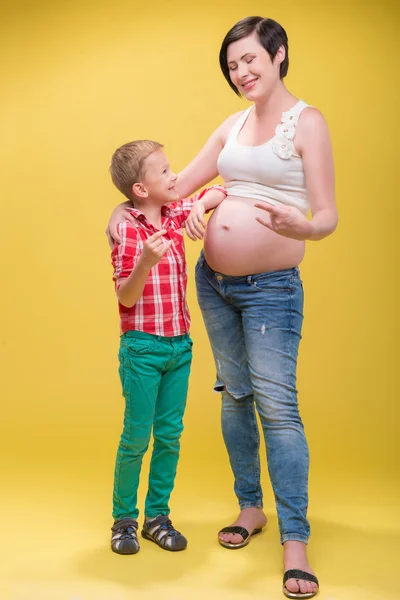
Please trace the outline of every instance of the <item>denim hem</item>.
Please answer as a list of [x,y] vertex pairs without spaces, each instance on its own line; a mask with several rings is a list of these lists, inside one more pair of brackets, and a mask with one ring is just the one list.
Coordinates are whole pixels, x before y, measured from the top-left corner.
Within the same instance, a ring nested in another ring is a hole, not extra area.
[[246,502],[248,503],[242,503],[244,504],[239,503],[240,510],[242,510],[248,508],[263,508],[263,504],[261,503],[256,503],[256,504]]
[[136,515],[136,516],[124,514],[121,516],[117,516],[114,514],[112,514],[112,518],[113,518],[115,522],[120,520],[124,518],[130,518],[136,520],[138,520],[139,515],[139,511]]
[[292,541],[298,541],[307,544],[309,539],[308,537],[300,534],[292,533],[294,534],[286,534],[282,536],[281,537],[281,545],[285,542]]
[[154,508],[156,509],[152,509],[146,510],[146,508],[144,512],[145,518],[147,518],[152,519],[160,515],[167,516],[169,516],[170,512],[170,508],[164,508],[160,509]]

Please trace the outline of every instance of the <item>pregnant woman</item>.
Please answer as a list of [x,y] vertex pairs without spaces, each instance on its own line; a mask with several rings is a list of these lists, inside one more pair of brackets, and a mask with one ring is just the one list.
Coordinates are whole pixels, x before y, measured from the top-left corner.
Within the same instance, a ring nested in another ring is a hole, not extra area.
[[[201,205],[194,207],[186,225],[189,237],[205,241],[196,269],[197,294],[216,364],[217,376],[215,387],[222,394],[222,429],[233,472],[240,513],[236,521],[218,533],[219,543],[229,549],[241,548],[249,543],[251,537],[266,525],[260,481],[259,438],[255,409],[259,414],[267,450],[268,468],[275,496],[284,561],[283,593],[290,598],[312,598],[318,591],[318,581],[308,562],[306,552],[310,529],[307,518],[309,453],[297,402],[296,367],[303,317],[303,290],[298,267],[304,256],[306,240],[320,240],[332,233],[338,224],[335,204],[333,161],[328,129],[321,113],[290,93],[282,82],[288,71],[288,41],[284,29],[272,19],[249,17],[239,22],[227,33],[220,50],[220,67],[232,90],[252,103],[247,110],[230,116],[213,134],[195,159],[179,174],[176,189],[181,198],[187,196],[220,174],[224,180],[228,196],[215,210],[206,226]],[[109,237],[118,239],[117,224],[128,216],[121,205],[115,210],[109,225]],[[306,219],[311,208],[312,219]]]

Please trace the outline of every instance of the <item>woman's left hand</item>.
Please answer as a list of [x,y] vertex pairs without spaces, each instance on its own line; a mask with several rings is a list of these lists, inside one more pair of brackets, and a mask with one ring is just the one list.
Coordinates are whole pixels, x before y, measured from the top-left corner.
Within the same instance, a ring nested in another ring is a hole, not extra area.
[[259,203],[255,204],[255,207],[265,211],[267,213],[264,218],[256,217],[258,222],[269,229],[285,237],[302,241],[309,239],[313,232],[313,228],[311,223],[297,208],[280,205],[273,205],[265,202],[261,204]]

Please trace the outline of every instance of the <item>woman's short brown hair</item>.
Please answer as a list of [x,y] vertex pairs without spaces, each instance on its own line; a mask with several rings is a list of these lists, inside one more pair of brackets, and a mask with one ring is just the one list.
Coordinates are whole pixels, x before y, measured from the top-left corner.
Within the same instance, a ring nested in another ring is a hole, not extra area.
[[282,46],[285,48],[285,58],[280,65],[280,78],[283,79],[287,74],[289,65],[288,48],[288,40],[286,32],[281,25],[272,19],[254,16],[243,19],[234,25],[226,35],[222,43],[219,56],[220,65],[223,73],[230,86],[237,95],[241,95],[238,89],[231,81],[229,69],[227,61],[227,49],[230,44],[251,35],[255,32],[260,43],[268,53],[272,61],[275,57],[279,48]]

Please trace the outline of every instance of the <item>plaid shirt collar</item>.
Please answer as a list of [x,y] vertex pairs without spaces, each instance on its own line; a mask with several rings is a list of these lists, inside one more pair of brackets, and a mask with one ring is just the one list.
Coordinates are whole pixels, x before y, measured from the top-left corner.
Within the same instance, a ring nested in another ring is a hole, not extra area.
[[[145,224],[150,227],[154,228],[154,225],[152,225],[143,212],[138,209],[134,207],[128,207],[127,209],[132,216],[133,216],[140,222]],[[171,218],[171,211],[166,204],[161,207],[161,217],[164,218]]]

